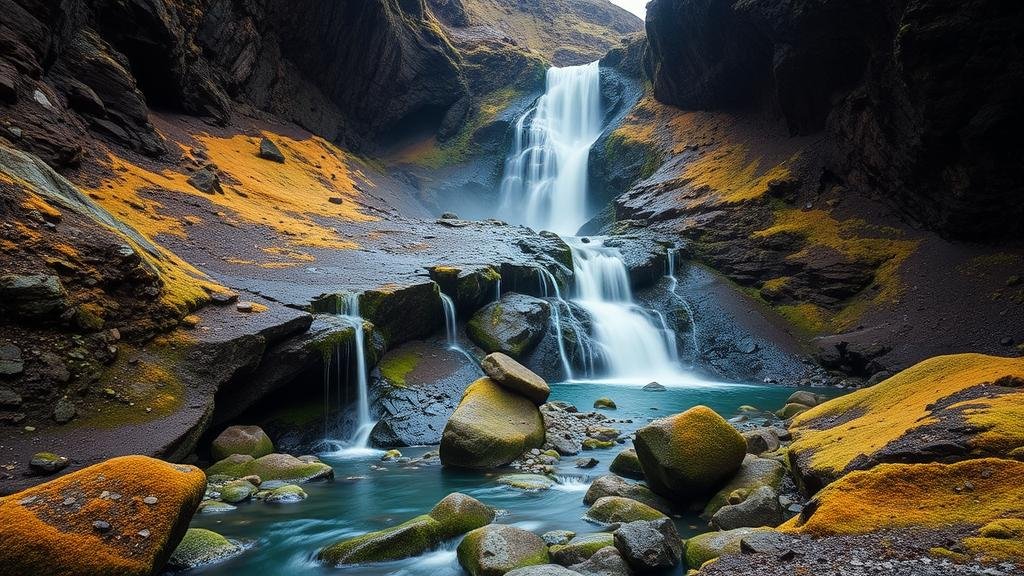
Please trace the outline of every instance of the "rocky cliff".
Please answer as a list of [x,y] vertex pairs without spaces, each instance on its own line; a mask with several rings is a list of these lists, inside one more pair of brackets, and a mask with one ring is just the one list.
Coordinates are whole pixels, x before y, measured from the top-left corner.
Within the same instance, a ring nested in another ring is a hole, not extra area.
[[827,168],[847,181],[897,205],[908,219],[950,237],[974,240],[1018,239],[1024,231],[1024,209],[1020,201],[1024,149],[1016,135],[1024,125],[1018,103],[1024,98],[1021,37],[1024,26],[1024,7],[1016,3],[988,0],[954,3],[932,0],[791,1],[782,3],[765,0],[656,0],[650,4],[647,26],[650,43],[649,69],[657,99],[689,110],[760,110],[784,120],[791,134],[805,135],[823,132],[831,136]]

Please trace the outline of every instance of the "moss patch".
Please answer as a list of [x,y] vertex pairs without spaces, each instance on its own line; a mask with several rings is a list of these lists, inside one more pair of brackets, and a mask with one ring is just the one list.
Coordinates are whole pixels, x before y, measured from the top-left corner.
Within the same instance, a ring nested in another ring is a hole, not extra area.
[[397,351],[385,356],[379,365],[381,375],[391,384],[398,387],[403,388],[407,387],[406,377],[415,370],[422,358],[422,354],[415,351]]

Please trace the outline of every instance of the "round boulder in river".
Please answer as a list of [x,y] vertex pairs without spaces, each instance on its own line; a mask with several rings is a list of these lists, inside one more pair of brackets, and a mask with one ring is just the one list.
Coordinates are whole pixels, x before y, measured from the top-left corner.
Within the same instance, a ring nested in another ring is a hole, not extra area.
[[540,537],[532,533],[513,526],[492,524],[469,532],[458,546],[457,554],[460,565],[472,576],[502,576],[518,568],[548,564],[549,560],[548,547]]
[[540,447],[544,443],[545,433],[543,420],[537,407],[532,401],[501,386],[489,378],[482,378],[470,385],[442,433],[440,456],[443,465],[465,468],[478,469],[494,468],[510,463],[527,450]]

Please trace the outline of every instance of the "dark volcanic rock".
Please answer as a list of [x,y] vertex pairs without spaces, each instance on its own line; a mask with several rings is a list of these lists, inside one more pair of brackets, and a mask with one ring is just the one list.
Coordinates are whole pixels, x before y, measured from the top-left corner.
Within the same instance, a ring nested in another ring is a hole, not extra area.
[[630,522],[622,525],[614,534],[615,546],[629,565],[636,571],[642,573],[670,568],[681,563],[683,549],[682,541],[672,520],[665,518],[660,520]]
[[506,293],[499,301],[488,305],[477,312],[469,322],[467,332],[470,338],[487,352],[501,352],[513,358],[521,358],[535,347],[546,331],[551,312],[549,303],[541,299],[514,293]]

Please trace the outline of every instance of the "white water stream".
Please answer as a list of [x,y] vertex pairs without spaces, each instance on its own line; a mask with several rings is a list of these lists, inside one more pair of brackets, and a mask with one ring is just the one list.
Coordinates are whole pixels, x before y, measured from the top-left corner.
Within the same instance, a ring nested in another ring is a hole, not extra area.
[[[354,369],[356,381],[356,418],[354,430],[349,439],[342,441],[326,439],[322,441],[327,449],[325,453],[335,456],[360,456],[378,451],[369,447],[369,437],[376,423],[370,415],[368,373],[365,355],[364,319],[360,316],[358,294],[347,294],[338,314],[350,322],[354,329],[354,333],[349,356],[350,362],[354,357],[355,363]],[[337,368],[340,380],[342,371],[340,364]],[[334,356],[340,359],[340,355],[336,350]],[[353,369],[350,365],[349,370]]]

